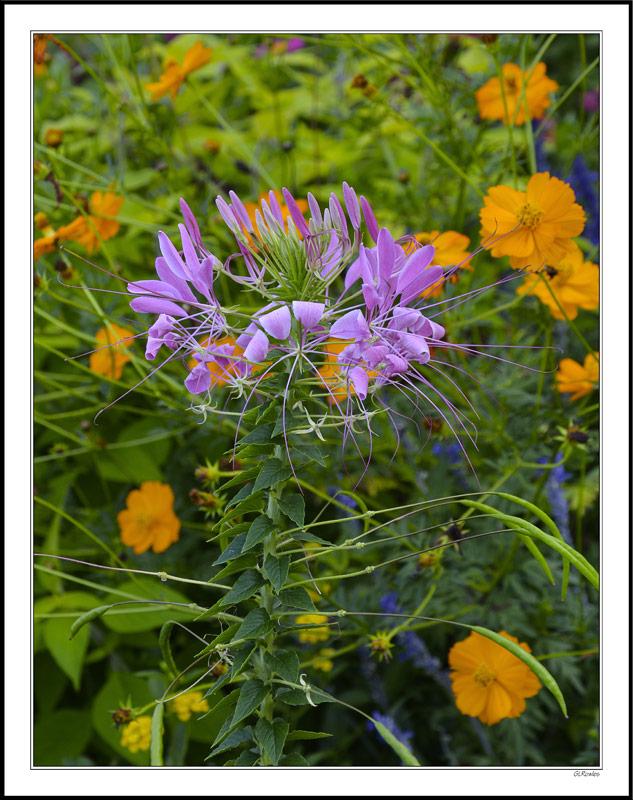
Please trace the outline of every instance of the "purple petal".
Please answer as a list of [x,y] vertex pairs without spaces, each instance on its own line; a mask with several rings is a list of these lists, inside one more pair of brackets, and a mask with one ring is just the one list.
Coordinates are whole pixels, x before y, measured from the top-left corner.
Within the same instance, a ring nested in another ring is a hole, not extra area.
[[181,298],[185,301],[196,302],[196,298],[186,281],[176,275],[169,267],[166,261],[163,257],[157,257],[155,264],[157,274],[161,280],[168,283],[174,287]]
[[443,269],[439,266],[433,266],[425,269],[402,288],[401,302],[404,306],[411,300],[418,297],[428,288],[442,279],[443,275]]
[[231,208],[221,196],[216,197],[216,205],[220,214],[225,222],[232,232],[236,234],[240,232],[241,230],[239,223],[234,214]]
[[132,294],[149,294],[154,296],[172,298],[178,300],[182,300],[176,288],[169,283],[157,280],[142,280],[133,282],[127,284],[127,291]]
[[305,301],[293,301],[293,312],[296,319],[307,329],[311,330],[319,323],[323,316],[325,308],[324,303]]
[[343,194],[346,207],[350,220],[354,229],[356,230],[360,228],[360,208],[356,193],[346,182],[343,182]]
[[303,236],[309,236],[309,228],[295,200],[289,191],[284,186],[282,192],[291,216],[297,228]]
[[369,235],[376,244],[378,240],[379,228],[375,216],[368,201],[361,195],[360,203]]
[[440,325],[422,316],[422,321],[420,325],[416,327],[415,332],[421,334],[422,336],[429,337],[436,339],[442,339],[445,334],[445,329]]
[[350,265],[345,275],[344,283],[346,290],[361,277],[361,262],[360,257]]
[[130,306],[134,311],[142,313],[165,314],[171,315],[177,317],[185,317],[189,315],[179,306],[172,302],[158,298],[143,295],[134,298],[130,302]]
[[254,230],[252,223],[244,205],[235,192],[231,190],[229,192],[229,196],[233,204],[234,212],[246,229],[248,231],[252,233]]
[[389,280],[392,274],[394,266],[396,253],[394,241],[390,231],[386,228],[382,228],[378,235],[377,246],[378,266],[380,276],[385,280]]
[[267,354],[269,349],[269,341],[267,335],[260,330],[257,330],[251,339],[243,354],[245,359],[249,361],[259,363],[263,361]]
[[186,280],[190,278],[189,272],[174,245],[164,232],[159,231],[158,236],[159,246],[162,254],[167,264],[177,277]]
[[383,361],[389,352],[389,348],[387,346],[379,344],[366,348],[363,353],[364,360],[370,368],[374,368]]
[[154,360],[160,349],[162,345],[162,339],[156,338],[152,336],[148,336],[146,345],[145,356],[147,360]]
[[359,399],[363,400],[366,398],[368,389],[368,374],[362,367],[356,366],[349,371],[349,379],[352,384]]
[[402,373],[406,373],[408,369],[408,361],[402,357],[392,354],[386,356],[385,360],[390,366],[385,371],[388,375]]
[[354,310],[349,312],[335,322],[331,327],[330,332],[333,337],[343,339],[357,339],[369,337],[369,328],[361,310]]
[[169,315],[161,314],[148,331],[148,335],[152,337],[163,338],[166,334],[174,329],[175,325],[175,319]]
[[323,225],[323,220],[320,208],[317,202],[312,193],[308,193],[307,196],[308,203],[312,219],[313,219],[319,228]]
[[201,394],[205,392],[210,388],[211,382],[211,374],[206,364],[202,363],[195,367],[184,381],[186,387],[191,394]]
[[270,189],[269,194],[270,208],[273,215],[278,222],[281,228],[285,231],[285,221],[276,195],[274,191]]
[[416,309],[397,306],[392,309],[392,319],[389,324],[388,328],[399,330],[405,330],[408,328],[417,333],[425,333],[419,329],[421,322],[425,319],[420,311]]
[[367,308],[370,312],[374,310],[378,305],[380,301],[380,296],[378,292],[374,286],[367,284],[363,284],[362,291],[365,302]]
[[410,257],[401,272],[398,278],[397,291],[401,292],[409,283],[426,269],[432,261],[435,253],[435,248],[431,245],[427,245],[415,251]]
[[236,340],[236,344],[240,347],[246,349],[252,338],[254,333],[259,330],[254,322],[251,322],[245,330]]
[[187,229],[192,239],[197,245],[202,246],[202,241],[200,231],[195,217],[185,200],[181,198],[180,201],[180,205]]
[[267,333],[275,338],[282,340],[286,340],[290,332],[291,324],[291,317],[290,312],[287,306],[282,306],[269,313],[259,317],[259,322]]
[[178,226],[180,232],[185,262],[191,274],[198,268],[200,262],[186,227],[181,222]]
[[208,298],[213,289],[214,269],[214,261],[213,257],[207,257],[202,262],[199,267],[194,270],[192,274],[192,282],[195,288]]
[[429,346],[423,336],[411,333],[405,333],[402,337],[402,343],[408,352],[418,360],[424,363],[429,360],[430,356]]
[[346,217],[340,202],[333,192],[330,197],[329,207],[332,219],[337,227],[339,227],[343,235],[344,239],[348,240],[349,238]]

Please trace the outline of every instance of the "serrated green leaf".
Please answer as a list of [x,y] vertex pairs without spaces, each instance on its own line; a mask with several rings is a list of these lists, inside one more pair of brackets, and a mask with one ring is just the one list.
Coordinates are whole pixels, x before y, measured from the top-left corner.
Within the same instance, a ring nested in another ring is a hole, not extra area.
[[324,545],[331,545],[332,543],[316,535],[306,531],[295,531],[290,534],[292,538],[298,541],[304,541],[313,542]]
[[220,565],[237,558],[241,554],[244,543],[246,540],[246,533],[241,533],[235,537],[217,559],[213,562],[212,566]]
[[275,447],[274,443],[259,443],[255,444],[250,444],[245,446],[239,450],[239,457],[243,459],[258,457],[264,455],[268,455],[273,452]]
[[239,629],[242,623],[235,623],[230,626],[213,639],[203,650],[197,653],[197,657],[212,651],[217,645],[226,643],[232,640]]
[[239,503],[251,495],[254,489],[254,482],[249,482],[240,489],[227,503],[225,507],[227,510],[233,506]]
[[268,553],[264,561],[263,568],[264,574],[272,584],[276,593],[279,593],[287,578],[290,564],[290,555],[278,557]]
[[303,526],[305,519],[305,502],[303,496],[299,494],[290,494],[279,497],[278,504],[280,510],[298,526]]
[[[306,692],[302,689],[290,687],[281,687],[276,694],[276,699],[280,700],[289,705],[296,706],[309,705]],[[337,702],[334,698],[318,693],[311,692],[310,697],[313,704],[317,705],[330,702]]]
[[253,493],[252,495],[236,506],[231,509],[231,514],[227,516],[236,517],[244,514],[256,511],[261,511],[263,507],[263,501],[261,493]]
[[230,672],[230,676],[232,681],[240,675],[248,666],[250,657],[256,648],[256,645],[250,643],[245,645],[236,652],[233,659],[233,663]]
[[251,714],[262,702],[268,694],[270,690],[260,679],[250,679],[244,683],[241,689],[232,720],[231,725],[236,725]]
[[269,443],[273,437],[272,435],[274,427],[274,424],[270,423],[270,424],[259,425],[252,431],[242,438],[240,442],[241,445],[250,444],[265,444]]
[[303,587],[298,586],[282,590],[279,595],[280,600],[284,606],[309,611],[316,611],[314,604],[308,593]]
[[258,465],[239,472],[239,473],[225,483],[221,487],[223,491],[240,484],[246,481],[253,480],[259,472],[260,466]]
[[261,573],[253,569],[249,569],[241,574],[231,589],[220,601],[220,606],[223,607],[240,602],[249,598],[265,583],[264,579]]
[[241,624],[234,636],[235,639],[253,639],[262,638],[275,628],[275,624],[264,608],[257,608],[249,612]]
[[252,730],[251,726],[245,726],[247,727],[237,729],[231,732],[218,746],[213,749],[205,759],[206,760],[229,750],[246,742],[252,741]]
[[286,738],[288,734],[289,726],[286,722],[280,719],[275,719],[272,723],[268,720],[264,718],[260,718],[257,723],[255,730],[255,735],[265,753],[267,754],[273,766],[277,766],[282,753]]
[[235,573],[253,567],[257,564],[258,559],[256,553],[248,553],[237,557],[233,560],[211,579],[210,582],[217,582],[223,578]]
[[234,760],[233,765],[236,766],[254,766],[260,757],[259,753],[247,749],[242,751],[238,757]]
[[297,654],[293,651],[280,650],[273,654],[269,652],[264,652],[264,662],[269,669],[274,673],[278,675],[284,680],[290,683],[295,683],[298,681],[299,665],[299,659]]
[[293,452],[297,452],[307,458],[316,462],[319,466],[326,467],[327,463],[319,447],[315,445],[303,444],[292,444]]
[[275,423],[281,411],[281,409],[278,403],[273,401],[266,405],[261,412],[257,420],[258,425],[263,425],[269,423]]
[[292,471],[289,466],[283,464],[279,458],[272,458],[265,461],[259,474],[255,481],[254,486],[254,491],[270,488],[286,480],[292,475]]
[[309,766],[309,764],[306,760],[301,754],[297,753],[292,753],[285,755],[280,759],[279,766],[286,767]]
[[246,552],[256,545],[268,537],[274,528],[274,524],[268,516],[262,514],[254,520],[249,529],[241,552]]

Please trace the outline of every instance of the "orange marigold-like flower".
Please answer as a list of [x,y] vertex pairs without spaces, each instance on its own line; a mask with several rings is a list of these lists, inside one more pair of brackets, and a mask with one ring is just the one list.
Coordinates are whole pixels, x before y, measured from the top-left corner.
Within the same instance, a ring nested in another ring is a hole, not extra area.
[[[525,108],[526,99],[530,119],[541,119],[550,103],[549,93],[558,89],[558,83],[546,76],[546,64],[540,61],[534,68],[528,80],[523,99],[521,93],[529,72],[522,73],[520,67],[512,63],[504,64],[502,70],[504,91],[507,110],[510,121],[514,120],[514,124],[521,125],[526,121]],[[475,93],[481,118],[508,121],[505,115],[501,84],[498,77],[493,77]],[[522,103],[514,116],[520,98]]]
[[553,317],[557,319],[565,319],[557,303],[556,299],[569,319],[575,319],[579,308],[590,310],[596,309],[599,305],[599,267],[591,262],[585,262],[580,248],[575,243],[573,247],[556,267],[549,267],[544,271],[527,275],[522,285],[517,288],[516,294],[531,294],[537,296],[541,302],[549,307]]
[[584,366],[569,357],[561,360],[558,371],[556,375],[557,389],[560,393],[571,393],[570,401],[574,401],[587,395],[596,388],[599,380],[599,352],[594,352],[595,358],[590,353],[585,357]]
[[97,374],[118,380],[122,376],[122,366],[131,360],[126,350],[129,345],[125,340],[135,335],[132,331],[111,323],[107,326],[98,330],[95,336],[99,349],[91,354],[89,364],[91,370]]
[[144,87],[152,93],[151,99],[155,101],[168,94],[174,99],[178,91],[188,74],[204,66],[211,59],[212,49],[204,47],[199,40],[186,53],[183,60],[182,67],[174,58],[169,58],[165,63],[165,69],[158,82],[148,84]]
[[48,35],[44,34],[34,34],[33,39],[34,74],[39,77],[45,75],[47,70],[46,59],[47,61],[47,43]]
[[546,172],[534,174],[530,179],[525,192],[503,185],[491,187],[484,199],[484,207],[480,212],[482,238],[496,240],[490,251],[493,257],[509,255],[512,268],[521,268],[532,265],[537,268],[546,264],[556,267],[576,246],[570,239],[582,233],[585,223],[585,214],[581,206],[576,203],[574,192],[568,184]]
[[[457,706],[461,713],[473,717],[488,725],[497,724],[501,719],[518,717],[526,708],[525,699],[536,695],[542,686],[534,673],[517,657],[501,646],[473,631],[467,639],[453,645],[448,657],[451,673],[452,688],[456,697]],[[531,652],[530,646],[504,631],[499,634],[516,643],[527,652]]]
[[122,542],[127,546],[131,546],[136,554],[140,554],[151,548],[156,553],[161,553],[179,539],[180,521],[173,511],[174,495],[170,486],[156,481],[144,481],[139,489],[134,489],[128,495],[126,501],[127,508],[118,513],[117,518],[120,529]]
[[[446,231],[441,233],[437,231],[417,233],[414,238],[423,246],[431,244],[435,247],[435,255],[429,267],[433,265],[448,267],[459,265],[461,269],[472,271],[473,267],[467,263],[472,254],[467,249],[470,241],[468,237],[455,231]],[[443,280],[427,288],[420,296],[421,298],[437,297],[441,295],[445,282]],[[403,247],[408,254],[414,252],[414,245],[411,243]],[[449,277],[450,283],[456,283],[458,279],[458,272]]]
[[95,191],[90,197],[90,214],[88,219],[79,216],[71,225],[76,225],[74,235],[68,236],[86,247],[89,254],[100,247],[101,241],[105,241],[115,236],[120,228],[119,222],[111,218],[117,215],[125,199],[110,192]]

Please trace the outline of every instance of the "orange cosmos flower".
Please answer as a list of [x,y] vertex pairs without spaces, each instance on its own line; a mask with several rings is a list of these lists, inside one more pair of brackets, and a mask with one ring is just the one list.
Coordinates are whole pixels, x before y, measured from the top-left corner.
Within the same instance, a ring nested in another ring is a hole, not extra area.
[[[528,71],[522,73],[520,67],[512,63],[505,64],[502,69],[504,93],[509,119],[517,125],[521,125],[526,121],[525,110],[525,100],[527,99],[529,119],[540,119],[544,116],[545,110],[550,104],[549,93],[558,89],[558,83],[546,76],[546,64],[540,61],[532,72],[515,118],[515,113],[525,82],[529,75]],[[508,121],[505,115],[500,81],[498,77],[493,77],[475,93],[481,118]]]
[[[432,244],[435,249],[435,255],[429,267],[433,265],[448,267],[460,265],[460,269],[473,270],[472,266],[466,262],[473,255],[466,250],[470,241],[468,237],[455,231],[446,231],[442,233],[438,231],[417,233],[414,238],[422,245]],[[445,281],[440,281],[427,289],[419,296],[425,298],[441,296]],[[410,243],[404,247],[406,254],[414,252],[414,245]],[[456,283],[458,279],[457,272],[449,278],[451,283]]]
[[491,249],[491,256],[496,257],[509,255],[512,268],[521,268],[532,265],[537,268],[545,264],[556,266],[577,246],[570,239],[583,233],[585,221],[585,214],[581,206],[576,203],[574,192],[568,184],[546,172],[532,175],[524,192],[502,185],[490,188],[484,200],[484,208],[480,211],[482,239],[498,239]]
[[579,308],[590,310],[596,309],[599,305],[599,267],[591,262],[585,262],[580,248],[572,242],[573,246],[556,267],[549,267],[544,271],[526,276],[522,285],[517,288],[516,293],[536,295],[540,301],[549,307],[553,317],[564,320],[564,316],[551,293],[553,293],[569,319],[575,319]]
[[133,332],[114,324],[110,325],[97,331],[95,336],[99,349],[91,354],[89,364],[91,370],[97,374],[116,379],[121,378],[123,365],[132,360],[125,350],[131,343],[124,341],[134,336]]
[[[118,233],[120,226],[118,221],[107,217],[116,217],[124,201],[124,197],[119,197],[110,192],[95,191],[90,197],[90,214],[88,218],[82,217],[77,218],[71,225],[67,227],[70,234],[65,238],[71,238],[86,247],[89,254],[100,247],[101,241],[105,241],[113,237]],[[71,226],[75,226],[73,231]]]
[[[526,708],[525,699],[536,695],[541,687],[540,681],[522,661],[500,645],[473,631],[467,639],[457,643],[450,649],[448,658],[451,669],[451,679],[458,709],[464,714],[473,717],[488,725],[497,724],[501,719],[518,717]],[[528,654],[532,649],[525,643],[519,643],[517,638],[501,630],[499,634],[521,646]]]
[[61,242],[74,240],[85,231],[85,221],[83,217],[79,217],[68,225],[61,227],[55,231],[44,215],[36,214],[35,217],[36,226],[46,235],[34,241],[34,261],[37,261],[42,255],[49,254],[55,251]]
[[128,495],[126,501],[127,508],[118,513],[117,520],[120,528],[122,541],[127,546],[131,546],[136,554],[140,554],[151,548],[156,553],[164,552],[170,545],[179,540],[180,521],[173,511],[174,495],[169,485],[154,481],[144,481],[139,489],[134,489]]
[[169,58],[165,63],[165,69],[158,82],[148,84],[144,87],[152,93],[151,99],[155,101],[169,93],[173,100],[188,74],[202,67],[211,59],[212,49],[204,47],[202,43],[198,41],[188,50],[184,57],[182,67],[174,58]]
[[330,404],[337,403],[344,400],[348,397],[348,391],[350,395],[356,394],[352,383],[348,383],[343,367],[338,364],[338,354],[351,342],[347,340],[328,339],[325,346],[326,362],[317,369],[317,375],[321,384],[328,390],[328,399]]
[[595,358],[590,354],[585,357],[584,366],[570,358],[561,359],[556,377],[557,384],[556,388],[561,393],[571,393],[570,401],[574,401],[589,394],[597,386],[599,379],[599,356],[599,352],[594,352]]
[[47,70],[46,59],[47,61],[47,43],[48,35],[44,34],[34,34],[33,39],[34,74],[39,77],[45,75]]

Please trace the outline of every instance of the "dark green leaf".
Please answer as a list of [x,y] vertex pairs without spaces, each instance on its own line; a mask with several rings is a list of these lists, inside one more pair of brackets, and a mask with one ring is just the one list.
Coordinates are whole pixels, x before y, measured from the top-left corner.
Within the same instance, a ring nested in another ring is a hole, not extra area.
[[251,750],[243,750],[233,763],[234,766],[253,766],[257,762],[260,757],[258,753]]
[[282,754],[289,727],[288,723],[280,719],[275,719],[272,723],[264,718],[260,718],[256,725],[255,732],[256,737],[264,751],[268,756],[273,766],[277,766],[280,758]]
[[150,766],[163,766],[163,727],[164,705],[163,701],[156,704],[152,717],[151,726]]
[[261,511],[263,507],[263,500],[260,493],[253,493],[253,494],[231,510],[231,517],[235,517],[255,511]]
[[257,444],[251,444],[239,449],[239,457],[246,459],[270,454],[274,451],[275,445],[272,443],[261,443]]
[[233,639],[235,634],[240,627],[241,623],[235,623],[218,635],[201,651],[196,655],[198,656],[211,651],[219,644],[222,644]]
[[245,645],[235,653],[230,673],[231,681],[235,680],[248,666],[250,657],[254,651],[256,646],[255,644],[250,643]]
[[268,694],[270,690],[260,679],[252,679],[245,682],[242,686],[231,723],[232,726],[236,725],[252,713],[262,702]]
[[249,612],[241,624],[234,637],[237,640],[262,638],[275,628],[275,624],[264,608],[257,608]]
[[269,443],[272,438],[273,428],[274,430],[274,424],[270,423],[270,424],[259,425],[252,431],[244,437],[241,440],[240,444],[248,444]]
[[265,461],[259,474],[255,481],[254,488],[257,491],[275,486],[279,483],[284,481],[292,475],[292,471],[289,466],[284,465],[279,458],[272,458]]
[[298,586],[283,590],[279,595],[279,598],[284,606],[309,611],[317,611],[312,600],[306,590],[302,587]]
[[268,537],[274,528],[272,520],[267,515],[261,515],[254,520],[249,529],[243,547],[243,552],[247,551]]
[[286,741],[301,740],[310,740],[331,737],[333,734],[322,732],[309,731],[299,730],[294,730],[288,734]]
[[326,467],[327,463],[321,450],[318,446],[307,444],[293,444],[292,448],[293,452],[297,452],[302,455],[311,460],[314,460],[319,466]]
[[288,575],[290,560],[290,555],[278,557],[268,553],[265,559],[263,567],[264,573],[273,586],[277,594],[280,591],[284,584]]
[[256,553],[249,553],[238,557],[233,560],[211,579],[210,582],[216,582],[230,575],[255,566],[258,559]]
[[303,756],[298,753],[291,753],[286,755],[285,755],[280,759],[279,766],[286,767],[309,766],[309,764]]
[[303,496],[299,494],[289,494],[279,498],[278,503],[280,510],[298,526],[303,526],[305,519],[305,502]]
[[298,681],[299,665],[299,659],[297,654],[293,651],[278,650],[274,655],[268,652],[264,652],[264,662],[269,669],[286,681],[290,683],[295,683]]
[[260,572],[250,568],[241,574],[231,589],[220,601],[221,608],[250,598],[264,583],[264,579]]
[[206,760],[246,742],[252,741],[252,730],[250,726],[245,726],[247,727],[237,729],[233,731],[226,737],[222,743],[213,749],[211,751],[205,760]]
[[230,543],[228,546],[214,562],[212,566],[226,563],[238,557],[241,553],[246,537],[246,533],[240,533]]
[[292,538],[296,540],[301,541],[315,542],[324,545],[331,545],[332,543],[314,534],[310,533],[306,531],[297,531],[291,533]]
[[227,510],[240,502],[251,495],[253,491],[254,486],[253,482],[250,482],[245,485],[227,502],[226,507]]
[[241,471],[221,486],[223,491],[233,486],[238,485],[246,481],[254,479],[260,470],[260,466],[258,465]]
[[271,401],[261,412],[257,421],[259,426],[268,423],[274,423],[281,412],[281,408],[277,402]]

